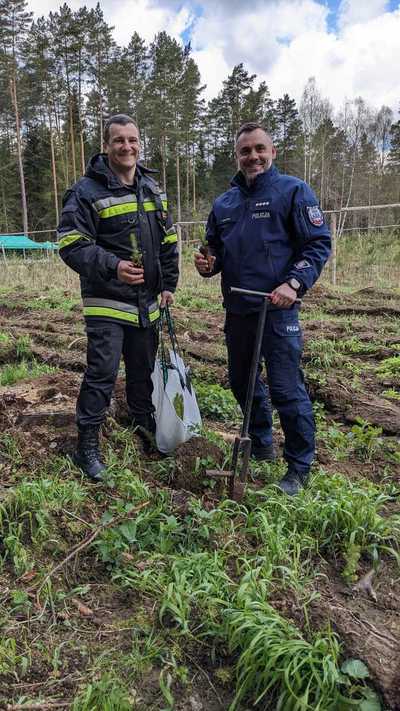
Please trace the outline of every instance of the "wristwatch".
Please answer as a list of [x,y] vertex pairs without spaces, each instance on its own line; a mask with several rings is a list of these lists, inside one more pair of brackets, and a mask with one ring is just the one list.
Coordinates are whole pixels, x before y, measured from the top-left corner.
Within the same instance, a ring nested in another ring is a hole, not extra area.
[[302,285],[296,278],[289,278],[286,283],[297,293],[301,289]]

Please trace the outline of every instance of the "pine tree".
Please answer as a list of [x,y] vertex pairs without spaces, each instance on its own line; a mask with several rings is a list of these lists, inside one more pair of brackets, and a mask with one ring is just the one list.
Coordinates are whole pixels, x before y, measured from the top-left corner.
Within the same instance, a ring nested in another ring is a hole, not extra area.
[[277,166],[284,172],[299,175],[301,170],[299,162],[299,158],[301,137],[301,124],[295,102],[295,100],[290,98],[288,94],[284,94],[284,96],[277,101],[274,113],[275,127],[274,136],[274,140],[277,151]]
[[28,234],[28,217],[26,191],[23,164],[23,154],[21,138],[21,123],[19,109],[19,85],[20,77],[19,64],[21,57],[21,47],[27,34],[32,18],[32,13],[26,10],[27,0],[0,0],[0,44],[2,48],[0,56],[1,71],[4,75],[5,81],[8,79],[15,124],[15,143],[20,181],[22,218],[24,234]]

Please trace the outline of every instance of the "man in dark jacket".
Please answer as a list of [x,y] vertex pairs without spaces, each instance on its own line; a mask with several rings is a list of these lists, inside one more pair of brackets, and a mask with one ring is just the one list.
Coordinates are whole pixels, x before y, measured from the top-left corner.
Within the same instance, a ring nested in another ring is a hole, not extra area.
[[[232,293],[229,288],[236,287],[270,293],[270,302],[262,345],[262,355],[265,360],[272,405],[277,409],[285,437],[284,454],[288,467],[279,487],[289,495],[296,494],[306,484],[315,449],[315,428],[312,406],[305,388],[301,369],[302,337],[298,319],[297,297],[302,297],[318,278],[330,252],[330,234],[314,193],[308,185],[298,178],[280,174],[273,164],[276,152],[269,134],[258,123],[246,123],[239,129],[236,139],[236,155],[240,169],[231,184],[231,189],[217,198],[208,219],[206,236],[210,253],[207,258],[198,252],[195,256],[195,265],[201,276],[208,277],[221,272],[221,281],[226,317],[225,328],[231,388],[240,406],[244,408],[259,311],[261,307],[262,297]],[[271,411],[265,387],[260,377],[261,365],[257,377],[249,430],[252,441],[252,457],[261,460],[274,460]]]
[[105,152],[92,156],[85,175],[65,194],[61,219],[58,230],[60,255],[67,265],[79,273],[87,335],[87,365],[77,404],[78,446],[73,458],[75,462],[91,479],[100,480],[105,467],[99,451],[99,430],[105,418],[118,372],[121,354],[125,361],[127,403],[132,422],[148,448],[155,430],[151,375],[157,348],[157,323],[159,308],[172,303],[178,277],[177,236],[168,212],[167,199],[151,176],[152,171],[139,164],[140,140],[138,127],[128,115],[120,114],[111,117],[106,123],[104,133]]

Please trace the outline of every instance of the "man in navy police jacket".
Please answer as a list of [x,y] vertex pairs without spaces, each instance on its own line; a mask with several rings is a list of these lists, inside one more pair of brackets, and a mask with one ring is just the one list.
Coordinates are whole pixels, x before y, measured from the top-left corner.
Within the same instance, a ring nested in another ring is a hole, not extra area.
[[[212,257],[208,259],[200,253],[195,254],[195,264],[199,273],[206,278],[221,272],[221,283],[226,316],[225,328],[231,388],[240,406],[244,408],[261,298],[256,296],[231,293],[230,286],[271,293],[270,302],[262,345],[262,355],[265,360],[272,405],[277,409],[285,437],[284,454],[288,469],[279,486],[289,495],[296,494],[306,484],[315,449],[315,427],[311,402],[305,388],[301,369],[302,337],[298,319],[297,297],[302,297],[318,278],[330,252],[330,233],[315,195],[308,185],[296,177],[281,174],[273,164],[276,152],[269,134],[258,123],[247,123],[240,128],[236,137],[236,153],[239,171],[232,181],[230,189],[216,199],[208,219],[206,237]],[[259,460],[273,460],[272,433],[272,417],[266,389],[260,377],[261,365],[257,376],[249,430],[252,441],[252,456]]]

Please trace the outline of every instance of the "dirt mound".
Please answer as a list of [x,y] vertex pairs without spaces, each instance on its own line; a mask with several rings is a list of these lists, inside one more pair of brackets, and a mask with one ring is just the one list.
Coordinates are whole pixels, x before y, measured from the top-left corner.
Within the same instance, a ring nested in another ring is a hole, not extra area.
[[[173,475],[172,486],[177,489],[183,489],[197,494],[212,486],[214,482],[205,477],[205,469],[221,468],[224,460],[224,454],[220,448],[203,437],[193,437],[192,439],[178,447],[174,452],[175,464]],[[218,483],[218,487],[224,484]]]
[[346,422],[355,423],[359,417],[377,427],[381,427],[384,433],[391,435],[400,435],[400,407],[396,404],[383,399],[371,393],[358,393],[348,386],[344,385],[331,376],[324,386],[313,384],[309,387],[311,397],[323,402],[329,412],[341,415]]
[[48,456],[50,452],[69,453],[72,447],[72,443],[75,438],[75,405],[79,384],[79,377],[71,373],[67,376],[62,374],[44,376],[31,381],[22,381],[15,386],[0,387],[0,428],[4,435],[10,434],[17,442],[18,448],[24,460],[30,464]]

